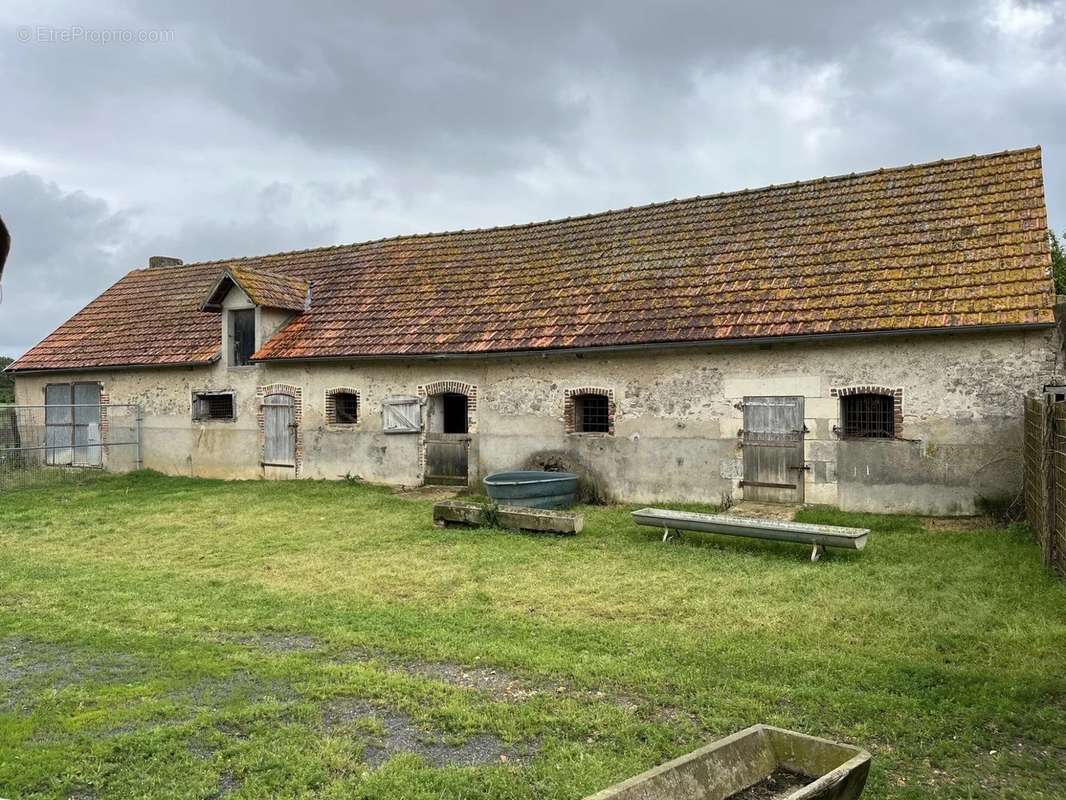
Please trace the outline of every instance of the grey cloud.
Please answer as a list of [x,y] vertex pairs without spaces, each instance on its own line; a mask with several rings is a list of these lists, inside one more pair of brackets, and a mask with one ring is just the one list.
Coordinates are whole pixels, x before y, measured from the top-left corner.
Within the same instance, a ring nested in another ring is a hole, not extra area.
[[124,272],[116,261],[131,230],[129,216],[111,210],[104,200],[79,191],[67,192],[35,175],[19,173],[0,178],[0,208],[12,235],[12,248],[4,278],[3,301],[0,305],[0,352],[18,353],[48,332]]
[[[12,250],[4,276],[3,301],[0,305],[0,353],[21,353],[128,271],[145,266],[150,255],[176,255],[188,261],[203,260],[306,247],[332,240],[337,235],[333,223],[308,224],[292,215],[293,188],[277,182],[263,187],[254,201],[255,215],[244,219],[205,217],[194,212],[170,235],[145,235],[137,226],[137,212],[113,210],[105,200],[79,191],[68,192],[34,174],[19,173],[0,177],[0,208],[12,233]],[[250,241],[260,250],[249,251]]]
[[[0,212],[12,218],[17,248],[5,279],[9,301],[0,308],[0,349],[16,352],[59,322],[62,315],[152,252],[192,259],[252,254],[411,232],[523,222],[691,195],[1040,143],[1044,145],[1048,201],[1054,227],[1066,225],[1066,105],[1058,97],[1066,79],[1066,2],[825,0],[819,3],[595,0],[507,3],[485,0],[318,2],[300,7],[267,1],[101,2],[88,13],[82,4],[16,2],[0,7],[0,66],[8,109],[0,135],[0,175],[23,164],[49,182],[27,176],[0,183]],[[14,29],[26,24],[172,30],[173,41],[155,44],[17,44]]]

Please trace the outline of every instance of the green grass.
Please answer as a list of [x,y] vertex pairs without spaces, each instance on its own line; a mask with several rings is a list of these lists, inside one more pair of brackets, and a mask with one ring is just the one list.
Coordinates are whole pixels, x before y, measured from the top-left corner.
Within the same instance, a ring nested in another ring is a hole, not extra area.
[[[832,553],[813,566],[804,547],[689,534],[681,543],[661,544],[657,532],[632,525],[626,508],[588,508],[585,532],[569,539],[431,526],[429,504],[396,497],[383,489],[340,482],[213,482],[142,473],[0,496],[0,797],[135,797],[578,798],[751,723],[765,722],[864,745],[874,753],[869,798],[1053,798],[1066,782],[1066,588],[1045,572],[1024,529],[927,532],[919,519],[805,510],[802,520],[869,526],[874,532],[863,553]],[[485,735],[513,756],[506,762],[436,768],[416,754],[400,755],[373,769],[366,762],[396,716],[452,746],[473,747]],[[501,669],[523,691],[479,690],[439,677],[437,663]],[[379,716],[342,714],[351,703],[381,707]]]

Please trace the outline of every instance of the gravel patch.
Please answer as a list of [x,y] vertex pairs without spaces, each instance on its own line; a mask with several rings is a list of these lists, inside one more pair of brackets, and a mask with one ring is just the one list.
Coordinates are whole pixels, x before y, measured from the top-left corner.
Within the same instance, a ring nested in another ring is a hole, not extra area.
[[439,681],[454,686],[487,694],[494,700],[511,702],[524,700],[543,693],[543,690],[526,682],[504,670],[490,667],[467,667],[453,662],[404,662],[398,666],[408,674]]
[[520,702],[540,696],[551,696],[574,699],[584,702],[605,703],[643,718],[674,725],[685,724],[690,725],[702,733],[707,733],[696,716],[689,711],[671,706],[663,706],[643,698],[604,691],[579,688],[567,681],[549,683],[532,681],[500,668],[488,666],[468,666],[454,662],[434,662],[398,659],[383,653],[360,648],[349,651],[341,660],[346,663],[380,661],[389,669],[481,693],[493,701],[509,703]]
[[421,727],[406,713],[377,707],[358,699],[343,699],[330,704],[324,709],[323,722],[327,729],[345,728],[368,722],[384,731],[379,734],[364,734],[369,740],[362,755],[369,766],[378,767],[396,755],[407,753],[418,755],[433,766],[439,768],[453,766],[467,767],[506,763],[523,763],[531,757],[535,747],[509,745],[494,735],[484,733],[473,736],[460,743],[448,742],[440,733]]
[[291,685],[285,681],[274,679],[265,679],[247,671],[238,671],[222,677],[204,677],[188,686],[169,693],[168,697],[176,702],[193,707],[214,708],[238,702],[246,704],[253,704],[271,700],[286,702],[293,700],[297,696]]
[[103,653],[96,651],[86,651],[65,644],[38,641],[27,637],[15,636],[0,639],[0,712],[28,713],[35,706],[36,696],[44,689],[55,691],[87,682],[112,683],[129,683],[148,674],[147,665],[128,654],[119,652]]
[[271,632],[262,632],[253,634],[240,635],[226,638],[224,640],[270,652],[279,653],[302,652],[312,652],[322,648],[322,642],[315,637],[306,634]]
[[232,773],[226,772],[220,775],[216,790],[208,797],[213,798],[220,798],[225,797],[239,790],[241,786],[241,782]]

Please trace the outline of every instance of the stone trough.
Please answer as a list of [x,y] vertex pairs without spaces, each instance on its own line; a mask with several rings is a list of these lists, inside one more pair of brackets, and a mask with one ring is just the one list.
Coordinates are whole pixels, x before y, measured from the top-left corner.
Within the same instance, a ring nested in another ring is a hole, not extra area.
[[862,795],[868,775],[871,757],[868,752],[859,748],[766,725],[755,725],[589,796],[584,800],[854,800]]
[[582,513],[556,510],[513,506],[500,506],[489,508],[477,503],[455,500],[436,503],[433,508],[433,520],[439,526],[454,524],[477,526],[496,525],[500,527],[537,532],[561,534],[576,534],[583,529],[584,519]]

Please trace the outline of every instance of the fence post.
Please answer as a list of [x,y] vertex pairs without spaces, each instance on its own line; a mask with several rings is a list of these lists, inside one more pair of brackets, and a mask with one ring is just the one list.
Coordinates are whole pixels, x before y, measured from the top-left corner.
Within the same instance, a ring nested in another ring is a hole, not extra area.
[[135,407],[136,453],[136,467],[138,470],[143,469],[143,452],[142,435],[143,421],[142,406],[138,403]]

